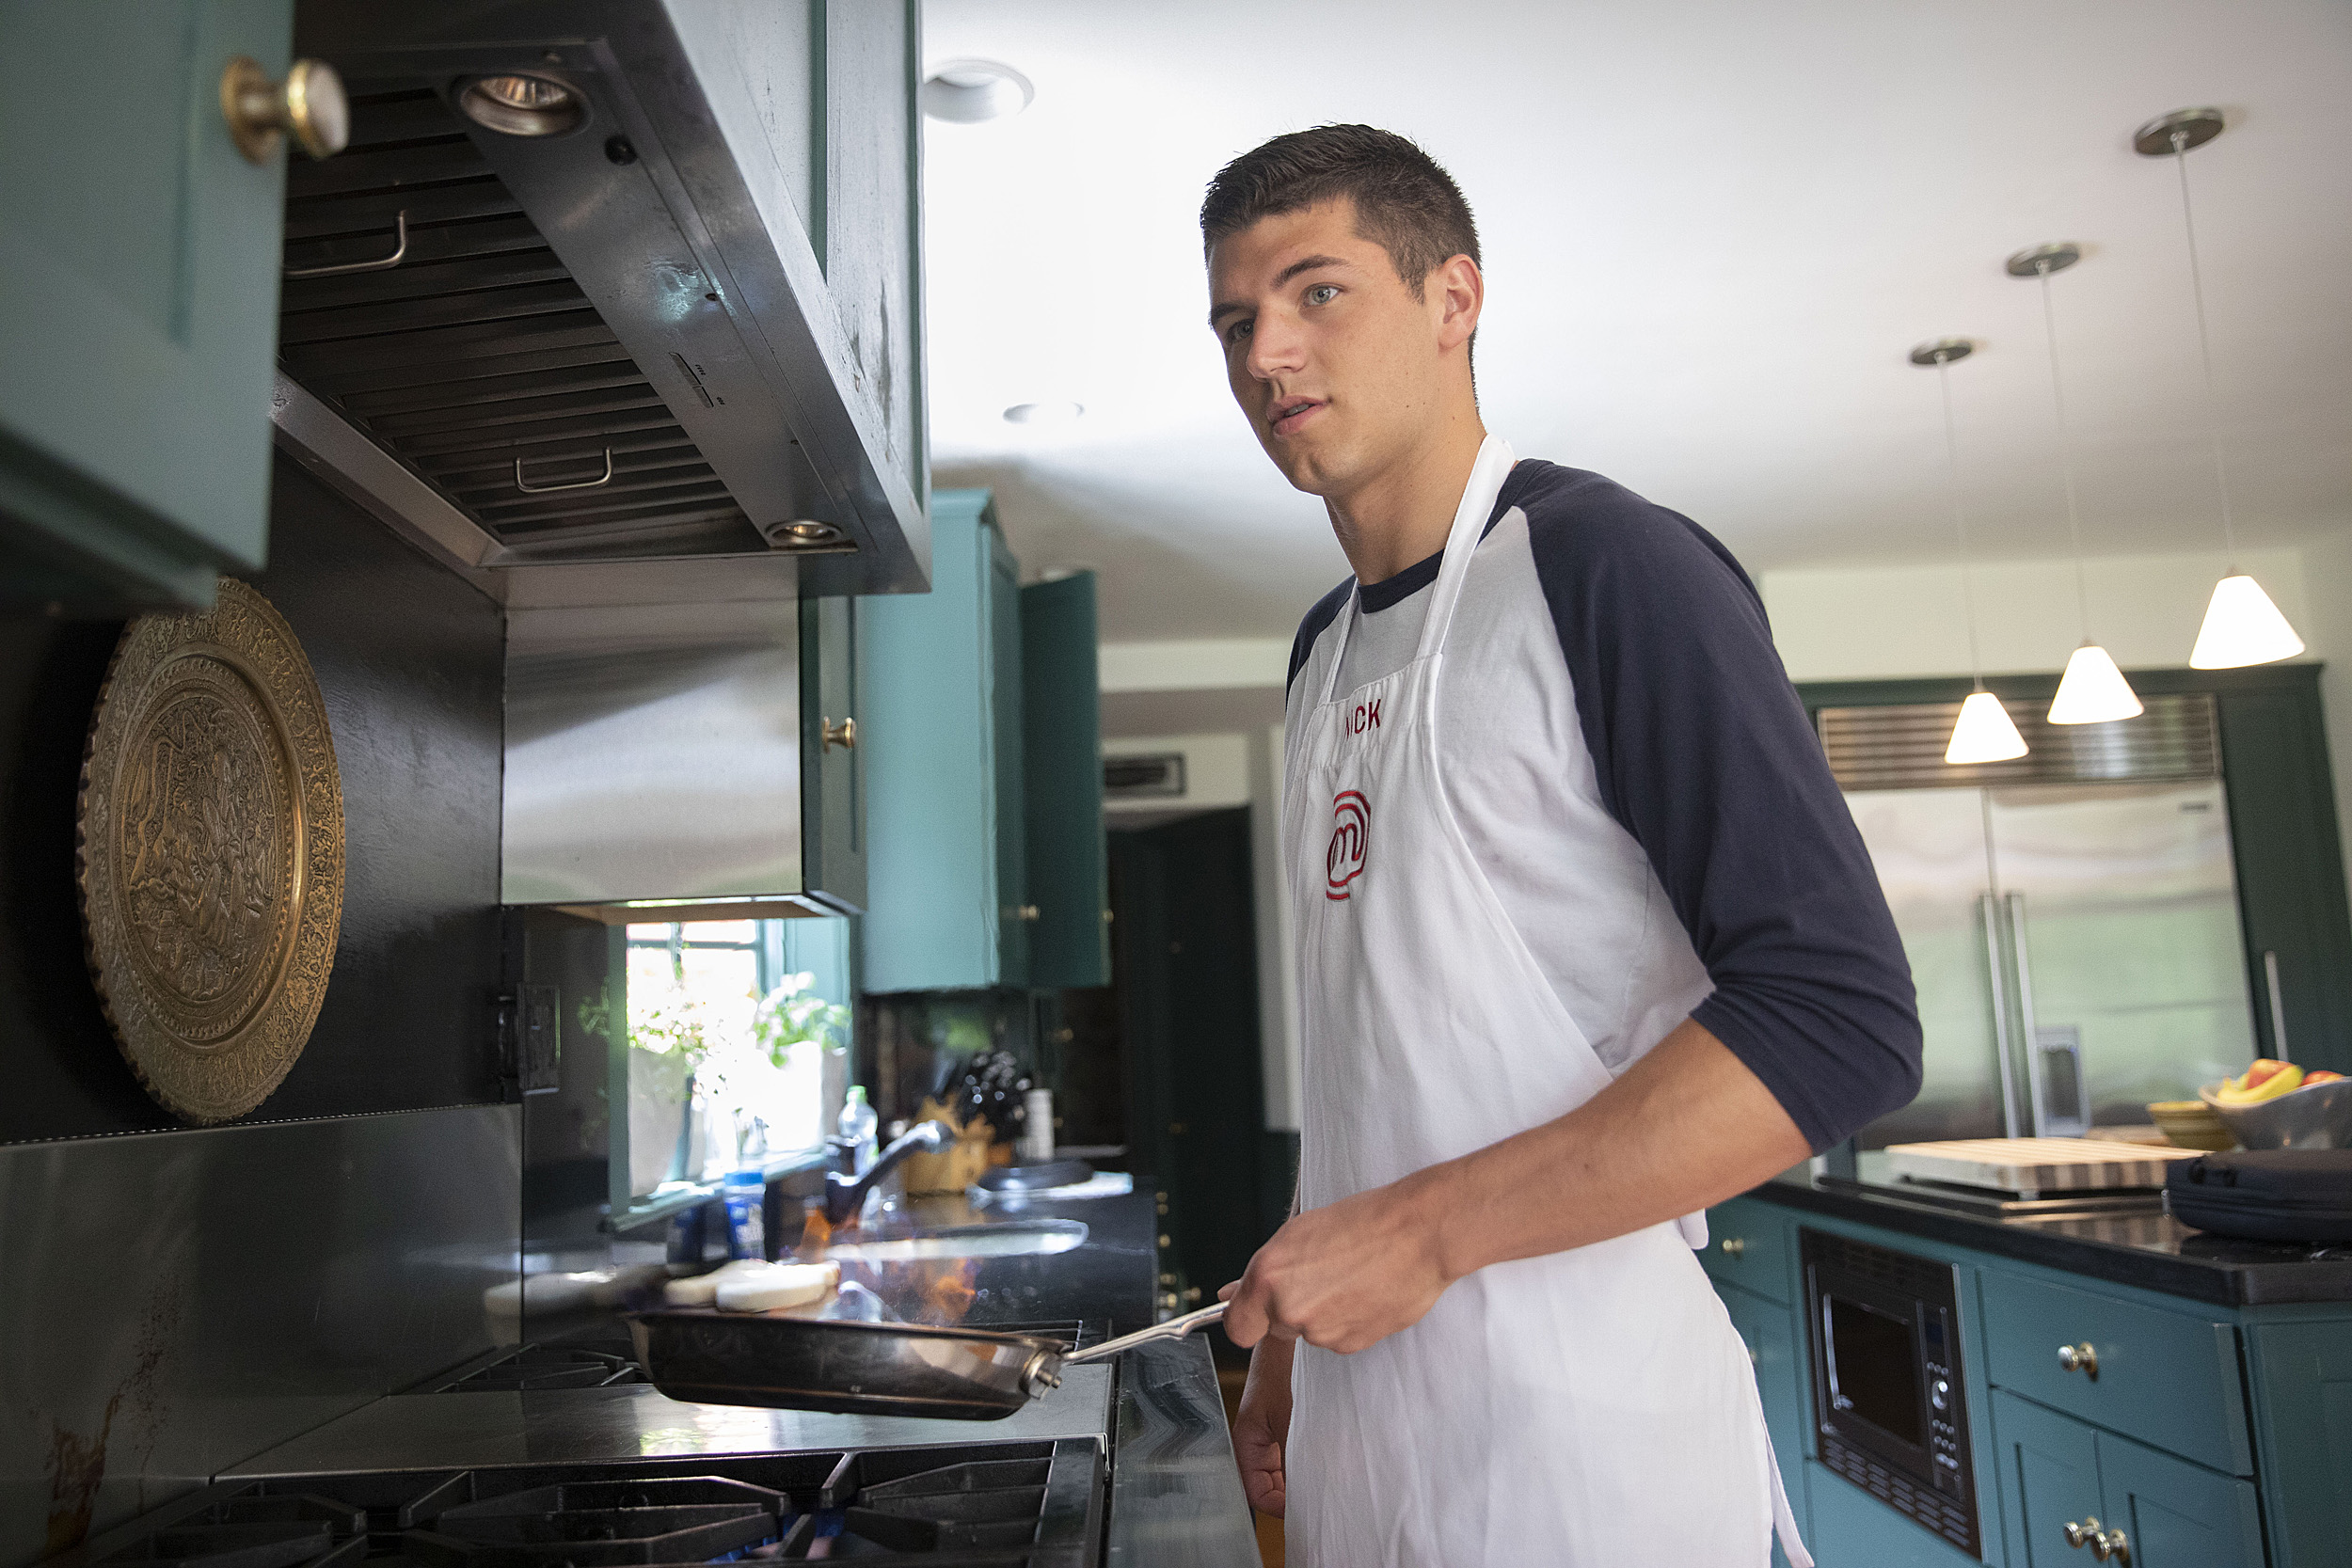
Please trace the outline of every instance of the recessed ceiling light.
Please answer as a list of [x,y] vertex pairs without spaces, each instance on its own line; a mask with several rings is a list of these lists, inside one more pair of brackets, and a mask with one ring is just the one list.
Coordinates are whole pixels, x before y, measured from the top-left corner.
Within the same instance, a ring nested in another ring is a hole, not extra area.
[[959,59],[946,62],[922,84],[918,97],[923,111],[934,119],[960,123],[973,123],[1011,117],[1025,109],[1034,98],[1033,85],[1020,72],[1002,63],[981,59]]
[[1074,402],[1041,402],[1020,404],[1005,408],[1002,416],[1007,421],[1019,424],[1051,425],[1071,423],[1083,415],[1085,406]]
[[545,136],[571,131],[584,119],[584,106],[579,93],[569,86],[548,78],[524,74],[506,74],[476,78],[460,88],[456,106],[471,119],[488,129],[517,136]]

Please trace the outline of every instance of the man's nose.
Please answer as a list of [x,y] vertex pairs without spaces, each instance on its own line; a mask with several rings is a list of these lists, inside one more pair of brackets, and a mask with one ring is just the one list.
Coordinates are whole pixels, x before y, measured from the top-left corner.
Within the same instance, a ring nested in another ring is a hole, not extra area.
[[1259,380],[1269,380],[1302,369],[1304,361],[1304,336],[1295,322],[1277,313],[1262,313],[1253,324],[1246,363],[1250,375]]

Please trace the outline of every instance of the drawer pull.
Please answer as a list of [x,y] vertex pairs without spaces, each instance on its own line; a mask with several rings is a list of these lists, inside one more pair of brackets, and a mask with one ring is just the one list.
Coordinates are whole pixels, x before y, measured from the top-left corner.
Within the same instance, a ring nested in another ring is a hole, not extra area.
[[2128,1541],[2124,1531],[2118,1528],[2095,1533],[2090,1539],[2090,1551],[2095,1560],[2104,1562],[2111,1560],[2126,1565],[2131,1561]]
[[1719,1242],[1719,1247],[1723,1254],[1733,1259],[1739,1259],[1743,1255],[1747,1244],[1745,1239],[1740,1237],[1727,1237]]
[[2063,1528],[2063,1533],[2070,1548],[2081,1548],[2089,1542],[2102,1535],[2100,1521],[2093,1515],[2081,1522],[2068,1522]]
[[2077,1344],[2061,1345],[2058,1352],[2058,1360],[2062,1371],[2069,1372],[2080,1370],[2090,1380],[2096,1381],[2099,1368],[2097,1353],[2092,1343],[2087,1340]]

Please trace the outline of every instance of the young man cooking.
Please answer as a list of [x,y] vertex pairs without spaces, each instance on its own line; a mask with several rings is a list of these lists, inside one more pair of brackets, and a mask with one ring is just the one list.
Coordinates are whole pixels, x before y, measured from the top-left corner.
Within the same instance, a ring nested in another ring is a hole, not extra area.
[[1354,575],[1307,613],[1290,661],[1282,849],[1296,924],[1305,1100],[1297,1211],[1227,1291],[1226,1332],[1255,1350],[1234,1436],[1250,1501],[1285,1518],[1290,1560],[1312,1568],[1467,1568],[1486,1564],[1763,1566],[1775,1524],[1791,1562],[1807,1565],[1772,1465],[1750,1362],[1692,1251],[1706,1243],[1701,1211],[1830,1146],[1916,1092],[1921,1041],[1907,963],[1865,848],[1773,648],[1759,597],[1734,558],[1698,526],[1593,473],[1521,458],[1482,424],[1470,366],[1485,289],[1471,214],[1450,177],[1408,140],[1367,126],[1330,126],[1273,139],[1219,172],[1201,209],[1214,328],[1235,398],[1269,457],[1295,487],[1321,498]]

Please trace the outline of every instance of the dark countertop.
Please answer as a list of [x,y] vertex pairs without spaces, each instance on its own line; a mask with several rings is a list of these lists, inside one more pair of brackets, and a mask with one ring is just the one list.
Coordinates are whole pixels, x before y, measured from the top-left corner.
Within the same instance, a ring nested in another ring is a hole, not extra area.
[[1983,1216],[1928,1206],[1875,1187],[1859,1190],[1792,1172],[1751,1191],[1755,1198],[2096,1278],[2230,1307],[2352,1301],[2352,1249],[2230,1239],[2196,1230],[2159,1212],[2053,1218]]

